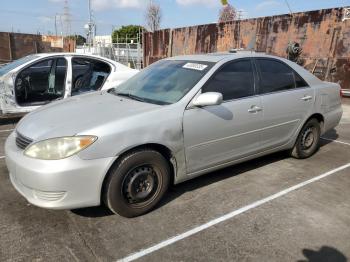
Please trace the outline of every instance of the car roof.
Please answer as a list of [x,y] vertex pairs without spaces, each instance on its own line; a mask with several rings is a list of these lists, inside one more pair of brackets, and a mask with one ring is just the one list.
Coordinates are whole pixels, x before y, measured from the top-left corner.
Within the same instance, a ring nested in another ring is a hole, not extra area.
[[106,60],[112,62],[116,62],[112,60],[107,58],[95,55],[87,54],[76,53],[70,52],[55,52],[51,53],[41,53],[33,54],[42,58],[56,56],[77,56],[88,57],[100,59]]
[[281,57],[266,54],[261,52],[247,51],[243,51],[239,50],[239,51],[230,52],[214,53],[205,54],[191,55],[178,56],[170,58],[167,58],[167,60],[195,61],[198,62],[210,62],[217,63],[221,61],[225,62],[236,59],[243,58],[269,58],[278,60],[283,62],[288,65],[292,68],[300,75],[311,85],[317,85],[323,82],[315,76],[304,68],[289,60]]
[[235,52],[222,52],[205,54],[191,55],[177,56],[170,58],[167,59],[170,60],[174,60],[193,61],[212,62],[216,63],[222,61],[220,60],[233,59],[249,57],[266,57],[273,58],[281,60],[285,60],[283,58],[266,54],[261,52],[247,51],[237,51]]
[[52,53],[42,53],[32,54],[38,56],[39,58],[43,58],[57,56],[76,56],[90,58],[94,58],[98,59],[103,60],[112,64],[118,68],[120,70],[134,70],[120,63],[110,59],[103,57],[97,55],[85,54],[70,52],[54,52]]

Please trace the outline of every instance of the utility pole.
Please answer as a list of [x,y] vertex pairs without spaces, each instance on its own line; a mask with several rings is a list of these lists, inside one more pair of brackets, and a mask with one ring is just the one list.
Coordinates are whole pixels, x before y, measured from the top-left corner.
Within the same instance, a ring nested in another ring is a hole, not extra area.
[[71,16],[68,3],[68,0],[65,0],[64,3],[64,10],[63,14],[64,26],[65,26],[64,31],[65,36],[69,35],[71,31]]
[[85,28],[87,31],[87,41],[90,48],[93,45],[94,37],[96,33],[96,26],[93,20],[93,11],[91,5],[91,0],[88,0],[88,4],[89,20],[87,24],[86,23]]
[[92,13],[91,9],[92,11],[91,6],[91,0],[88,0],[88,5],[89,19],[89,24],[93,23],[92,22]]
[[57,36],[57,14],[56,12],[54,20],[55,26],[55,36]]

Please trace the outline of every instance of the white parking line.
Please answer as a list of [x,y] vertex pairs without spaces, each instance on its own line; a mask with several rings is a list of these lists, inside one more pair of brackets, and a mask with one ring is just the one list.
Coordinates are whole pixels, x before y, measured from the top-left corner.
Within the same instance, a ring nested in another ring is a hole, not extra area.
[[342,144],[350,146],[350,143],[345,142],[337,140],[325,138],[323,137],[320,138],[327,141],[330,141]]
[[10,132],[14,130],[15,129],[9,129],[7,130],[0,130],[0,133],[5,132]]
[[299,189],[309,184],[317,181],[350,167],[350,163],[339,167],[328,172],[296,185],[286,189],[248,205],[217,218],[176,236],[170,238],[155,245],[148,248],[142,250],[118,260],[124,262],[133,261],[161,249],[200,232],[218,224],[250,210],[258,207],[266,203],[283,196],[291,192]]

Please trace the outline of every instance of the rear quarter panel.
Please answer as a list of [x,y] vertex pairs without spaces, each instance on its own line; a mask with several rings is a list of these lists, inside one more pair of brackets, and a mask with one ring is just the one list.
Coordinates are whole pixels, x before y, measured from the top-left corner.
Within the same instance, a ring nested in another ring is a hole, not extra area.
[[304,68],[300,66],[295,63],[285,59],[281,59],[286,63],[294,69],[315,91],[315,97],[314,106],[312,114],[320,113],[324,118],[324,124],[322,128],[322,134],[332,129],[338,125],[342,116],[343,111],[342,110],[340,94],[340,85],[334,83],[326,82],[322,81],[308,71]]
[[326,82],[322,82],[322,83],[314,87],[316,95],[315,108],[315,112],[323,115],[325,121],[324,122],[323,133],[324,133],[332,129],[338,125],[341,119],[343,111],[341,103],[340,90],[341,90],[340,85],[334,83]]

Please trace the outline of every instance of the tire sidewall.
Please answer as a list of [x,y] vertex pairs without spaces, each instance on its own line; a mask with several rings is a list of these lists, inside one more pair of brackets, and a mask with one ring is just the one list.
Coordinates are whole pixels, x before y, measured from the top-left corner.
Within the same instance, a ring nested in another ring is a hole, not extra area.
[[[301,130],[296,143],[294,150],[296,154],[297,158],[303,159],[307,158],[311,156],[319,149],[320,143],[320,138],[321,132],[320,123],[315,119],[311,119],[305,124]],[[302,147],[302,138],[304,131],[310,127],[314,127],[317,133],[314,137],[314,141],[312,145],[309,149],[305,150]]]
[[[143,150],[132,153],[125,157],[113,167],[110,173],[105,186],[105,203],[111,211],[125,217],[133,217],[141,215],[151,211],[163,196],[168,188],[170,180],[170,168],[167,161],[159,152],[151,150]],[[152,202],[143,207],[133,207],[129,205],[122,191],[123,182],[128,173],[134,168],[143,165],[151,165],[155,167],[159,170],[160,176],[158,183],[160,189],[157,193]]]

